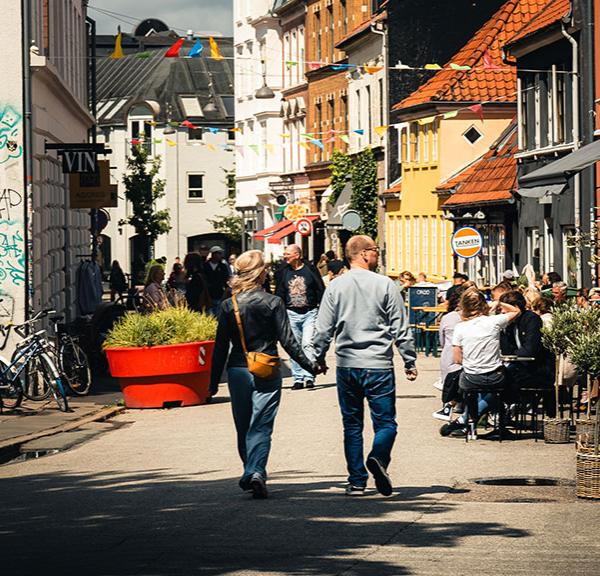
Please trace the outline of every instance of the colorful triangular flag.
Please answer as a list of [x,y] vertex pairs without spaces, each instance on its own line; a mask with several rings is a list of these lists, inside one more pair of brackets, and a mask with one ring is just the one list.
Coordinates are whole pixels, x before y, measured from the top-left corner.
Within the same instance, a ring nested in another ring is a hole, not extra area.
[[424,67],[425,70],[441,70],[442,68],[439,64],[435,63],[431,63],[433,64],[426,64]]
[[436,116],[429,116],[431,117],[427,117],[417,120],[417,121],[419,125],[426,125],[430,124],[434,122],[436,118]]
[[324,150],[324,145],[322,141],[318,139],[312,138],[311,140],[310,138],[310,143],[314,144],[322,150]]
[[278,135],[280,136],[280,137],[284,139],[289,138],[292,136],[288,133],[282,133]]
[[298,65],[298,63],[297,61],[293,61],[289,60],[284,62],[287,67],[290,67]]
[[200,57],[201,54],[204,48],[202,42],[198,39],[188,54],[188,57],[191,58]]
[[363,136],[365,132],[364,129],[359,129],[352,131],[357,134]]
[[258,155],[259,153],[259,146],[255,144],[251,144],[251,145],[247,146]]
[[484,121],[483,112],[483,108],[482,104],[476,104],[467,108],[473,112],[478,115],[478,116],[482,123]]
[[244,146],[240,145],[235,145],[235,149],[237,153],[239,153],[243,158],[244,156]]
[[185,39],[183,38],[179,38],[167,51],[165,54],[165,58],[175,58],[179,57],[179,53]]
[[141,144],[142,143],[140,139],[135,138],[130,140],[131,145],[136,146]]
[[139,59],[148,59],[152,57],[152,53],[149,51],[144,51],[137,54],[136,53],[136,58]]
[[444,113],[442,117],[444,118],[442,119],[448,119],[456,117],[458,115],[458,111],[456,110],[454,111],[452,111]]
[[486,70],[499,70],[502,68],[495,64],[491,55],[488,50],[486,50],[483,55],[482,60],[483,64],[483,68]]
[[195,129],[196,128],[194,124],[188,120],[187,119],[183,121],[182,121],[180,125],[187,128],[191,129]]
[[217,43],[213,37],[209,38],[211,54],[211,58],[215,60],[223,60],[224,58],[220,52],[219,48]]
[[160,144],[162,143],[162,139],[155,138],[153,141],[154,144]]
[[113,51],[110,56],[111,59],[120,59],[124,57],[124,54],[122,48],[122,35],[120,31],[119,32],[115,41],[115,46]]
[[212,144],[210,143],[206,143],[206,147],[210,150],[214,152],[215,150],[216,152],[216,147]]
[[378,126],[374,128],[374,130],[381,139],[387,131],[388,131],[389,127],[388,125],[384,125],[382,126]]
[[220,132],[220,129],[215,127],[207,127],[207,130],[212,134],[216,134]]
[[453,63],[450,63],[449,66],[451,69],[456,70],[471,70],[471,66],[465,65],[461,65]]
[[347,144],[350,144],[350,139],[348,135],[345,134],[340,136],[340,139]]
[[168,138],[166,140],[167,144],[171,147],[175,147],[177,145],[176,142]]
[[363,66],[364,71],[368,74],[375,74],[380,71],[383,70],[383,66],[365,66],[367,65]]
[[316,70],[320,68],[321,67],[321,63],[319,62],[307,62],[307,64],[310,70]]
[[299,142],[299,146],[300,146],[306,149],[306,150],[310,150],[310,146],[308,142],[304,141],[303,142]]

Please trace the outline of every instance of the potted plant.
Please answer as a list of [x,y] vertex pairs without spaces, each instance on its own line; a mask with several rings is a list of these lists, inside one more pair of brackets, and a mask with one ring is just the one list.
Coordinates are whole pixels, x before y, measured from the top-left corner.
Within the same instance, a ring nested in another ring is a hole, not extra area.
[[548,443],[568,443],[570,439],[570,420],[559,417],[560,389],[563,383],[564,368],[567,363],[567,351],[578,331],[579,313],[575,308],[569,305],[564,305],[555,308],[552,317],[552,322],[542,329],[542,338],[544,346],[553,352],[556,356],[555,369],[555,388],[556,418],[544,418],[544,440]]
[[124,397],[126,406],[130,408],[155,408],[204,404],[209,397],[210,368],[217,323],[215,317],[195,312],[182,306],[159,310],[154,310],[148,314],[130,313],[124,316],[109,333],[103,345],[112,376],[118,378]]
[[600,376],[600,311],[594,310],[584,313],[582,320],[582,327],[578,334],[573,338],[568,351],[573,363],[577,365],[578,369],[587,374],[588,390],[588,406],[585,433],[578,429],[577,456],[577,473],[576,478],[577,496],[585,498],[600,499],[600,434],[598,413],[598,401],[596,405],[596,416],[595,421],[591,421],[591,406],[592,402],[590,386],[590,382]]

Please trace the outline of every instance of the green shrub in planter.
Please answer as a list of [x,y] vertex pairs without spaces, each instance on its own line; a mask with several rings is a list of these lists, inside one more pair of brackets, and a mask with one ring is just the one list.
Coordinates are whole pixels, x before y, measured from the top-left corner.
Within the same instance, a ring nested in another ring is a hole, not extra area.
[[549,325],[542,327],[542,339],[544,346],[558,356],[566,354],[568,348],[581,329],[580,320],[581,313],[573,306],[567,304],[553,308],[552,321]]
[[156,310],[148,314],[128,313],[117,323],[109,333],[102,348],[146,347],[207,341],[216,339],[217,321],[213,316],[196,312],[182,306],[169,308],[165,310]]

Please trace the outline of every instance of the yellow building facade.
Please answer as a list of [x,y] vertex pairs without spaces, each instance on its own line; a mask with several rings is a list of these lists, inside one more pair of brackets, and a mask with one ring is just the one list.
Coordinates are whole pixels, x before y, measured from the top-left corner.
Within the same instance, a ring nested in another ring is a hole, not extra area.
[[400,194],[398,199],[387,199],[385,213],[386,272],[390,277],[398,277],[405,269],[416,275],[422,271],[431,279],[446,279],[451,277],[454,271],[454,264],[451,246],[451,238],[454,228],[453,223],[445,218],[441,206],[446,198],[436,193],[436,188],[486,153],[489,147],[509,124],[512,113],[508,114],[506,110],[488,111],[484,121],[470,111],[463,111],[454,118],[443,119],[441,114],[432,121],[431,109],[428,115],[396,125],[399,132],[399,159],[402,169],[401,182],[391,188]]

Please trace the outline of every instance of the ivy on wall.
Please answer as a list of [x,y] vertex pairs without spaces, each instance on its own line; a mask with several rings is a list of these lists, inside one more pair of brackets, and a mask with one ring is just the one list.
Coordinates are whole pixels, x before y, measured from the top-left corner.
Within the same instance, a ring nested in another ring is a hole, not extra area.
[[333,154],[330,168],[332,193],[329,200],[331,204],[335,203],[347,181],[347,175],[351,175],[352,185],[352,192],[350,208],[356,211],[360,214],[363,224],[356,234],[365,234],[376,240],[378,225],[377,215],[378,211],[378,188],[377,163],[371,147],[366,149],[352,157],[336,150]]

